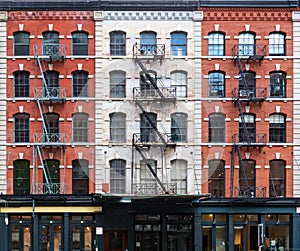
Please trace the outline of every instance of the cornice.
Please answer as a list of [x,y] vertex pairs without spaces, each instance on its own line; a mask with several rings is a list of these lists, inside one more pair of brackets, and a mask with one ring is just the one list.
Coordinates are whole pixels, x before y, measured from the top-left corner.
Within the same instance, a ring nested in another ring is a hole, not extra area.
[[11,20],[76,20],[74,19],[81,20],[87,20],[91,19],[92,20],[94,15],[93,11],[12,11],[8,13],[8,19]]

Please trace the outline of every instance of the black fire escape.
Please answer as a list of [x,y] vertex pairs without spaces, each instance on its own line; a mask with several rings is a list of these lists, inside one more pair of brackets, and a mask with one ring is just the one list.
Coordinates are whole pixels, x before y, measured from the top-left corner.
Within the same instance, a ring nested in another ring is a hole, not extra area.
[[66,51],[65,45],[55,44],[42,44],[38,45],[34,45],[34,54],[37,66],[38,66],[42,77],[42,86],[34,89],[34,96],[37,103],[42,123],[42,133],[34,133],[34,153],[33,153],[35,165],[38,166],[37,160],[39,160],[42,166],[44,183],[39,183],[36,177],[33,186],[33,193],[54,194],[59,194],[65,192],[64,184],[54,183],[52,180],[50,167],[48,166],[46,161],[49,157],[45,155],[44,148],[51,149],[52,152],[56,149],[61,149],[65,150],[66,142],[66,137],[64,133],[59,133],[58,129],[48,117],[47,114],[52,112],[49,107],[53,107],[53,104],[59,103],[64,104],[66,99],[66,92],[65,88],[61,88],[53,83],[53,79],[50,79],[48,73],[47,75],[48,70],[52,71],[53,65],[56,62],[61,62],[65,61]]
[[143,132],[133,134],[132,142],[133,150],[137,151],[153,176],[156,182],[149,184],[134,184],[132,187],[132,193],[154,194],[161,193],[176,193],[176,184],[169,184],[162,181],[153,166],[153,162],[148,158],[148,154],[151,149],[157,147],[161,148],[164,152],[168,148],[174,148],[176,144],[175,144],[171,134],[167,132],[165,128],[154,120],[150,113],[151,108],[149,108],[152,103],[158,103],[161,105],[166,102],[171,103],[176,101],[176,96],[175,89],[164,87],[162,82],[157,77],[152,74],[151,70],[146,68],[145,63],[152,61],[152,62],[159,61],[162,63],[165,55],[165,45],[144,45],[135,44],[133,47],[133,58],[136,64],[138,64],[142,71],[141,75],[141,86],[133,89],[133,98],[135,103],[142,113],[147,123],[150,130]]
[[[233,57],[234,63],[238,66],[240,83],[238,88],[234,88],[232,92],[234,105],[238,108],[239,118],[239,133],[232,136],[231,167],[231,176],[230,197],[245,197],[249,198],[258,197],[265,197],[266,189],[265,187],[250,186],[248,182],[249,178],[244,164],[241,152],[241,148],[249,149],[250,148],[256,148],[260,149],[266,145],[266,133],[260,134],[254,132],[249,128],[248,119],[245,115],[243,108],[251,103],[257,103],[260,105],[267,97],[267,89],[265,88],[260,89],[255,86],[251,80],[247,78],[247,71],[243,69],[243,62],[250,63],[250,61],[257,61],[260,66],[266,54],[266,46],[250,45],[235,45],[233,48]],[[239,162],[240,174],[244,177],[239,177],[239,179],[243,179],[243,185],[239,185],[238,187],[234,187],[234,177],[235,157],[237,153]]]

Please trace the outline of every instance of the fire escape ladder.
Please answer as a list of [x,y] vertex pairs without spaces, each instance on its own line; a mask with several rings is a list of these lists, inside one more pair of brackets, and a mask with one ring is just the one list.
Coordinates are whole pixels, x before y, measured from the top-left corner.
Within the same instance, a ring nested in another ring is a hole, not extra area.
[[52,188],[51,183],[52,185],[51,177],[47,163],[44,161],[43,160],[43,156],[41,152],[40,146],[38,145],[36,145],[36,147],[40,161],[42,165],[43,172],[46,183],[46,190],[45,192],[49,194],[53,194]]
[[249,186],[247,177],[243,161],[240,149],[240,146],[238,146],[237,145],[236,150],[238,154],[239,162],[239,168],[241,169],[243,176],[246,188],[246,195],[249,197],[251,197],[250,188],[250,186]]
[[234,173],[235,163],[235,159],[236,145],[234,144],[232,145],[231,156],[231,174],[230,179],[231,177],[230,182],[230,196],[232,199],[233,195],[234,181]]

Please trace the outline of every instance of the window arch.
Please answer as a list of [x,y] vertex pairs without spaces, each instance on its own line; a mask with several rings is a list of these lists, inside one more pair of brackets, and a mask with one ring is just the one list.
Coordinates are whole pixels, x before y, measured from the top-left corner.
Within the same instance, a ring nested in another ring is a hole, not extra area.
[[72,74],[72,96],[75,97],[88,97],[88,72],[86,71],[80,70],[76,71],[73,71]]
[[213,159],[208,161],[208,167],[209,165],[208,174],[208,191],[211,195],[213,198],[225,197],[225,161],[217,159]]
[[[239,117],[239,142],[250,143],[255,143],[256,141],[256,127],[255,114],[245,113],[243,115],[244,119],[240,116]],[[245,129],[243,125],[243,119],[247,130],[246,132]]]
[[286,141],[286,117],[284,114],[278,113],[274,113],[270,115],[269,132],[269,141],[273,143],[285,143]]
[[148,54],[155,55],[156,53],[156,47],[157,43],[156,38],[157,35],[156,32],[150,31],[145,31],[140,33],[140,46],[141,54]]
[[256,194],[256,172],[255,165],[256,165],[254,160],[246,159],[242,160],[243,164],[242,167],[240,164],[239,169],[239,187],[238,192],[239,192],[238,196],[249,197],[254,197]]
[[15,160],[13,163],[13,168],[14,166],[13,173],[13,193],[18,195],[25,194],[30,194],[30,164],[29,160],[21,159],[19,160]]
[[217,71],[213,71],[209,73],[209,80],[208,93],[209,97],[225,97],[225,73],[223,72]]
[[225,54],[225,34],[221,32],[210,32],[208,35],[208,55],[211,56],[224,56]]
[[84,159],[77,159],[72,161],[72,193],[75,194],[89,194],[89,161]]
[[286,96],[286,73],[282,71],[272,71],[274,72],[270,72],[270,97],[273,98],[285,98]]
[[14,97],[18,98],[23,97],[29,97],[30,95],[30,73],[27,71],[17,71],[13,73],[14,79]]
[[30,55],[30,33],[28,32],[20,31],[13,33],[14,51],[14,56],[26,56]]
[[286,162],[282,160],[279,160],[275,159],[277,160],[272,160],[270,161],[269,180],[269,196],[272,197],[285,197],[286,195]]
[[117,112],[113,113],[112,113],[109,115],[110,119],[110,141],[113,142],[126,142],[126,114]]
[[255,97],[256,95],[256,73],[252,71],[243,71],[239,77],[239,96],[242,97]]
[[185,32],[180,31],[176,31],[171,33],[171,55],[174,56],[186,56],[187,54],[187,33]]
[[177,97],[187,97],[187,72],[183,71],[174,71],[170,73],[171,81],[171,85],[172,91],[174,88],[174,93],[175,93]]
[[78,55],[88,55],[88,33],[83,31],[76,31],[72,33],[72,54],[77,56]]
[[271,32],[269,35],[269,54],[271,55],[282,56],[286,54],[286,34],[282,32]]
[[186,194],[187,192],[187,161],[185,160],[180,159],[176,159],[171,161],[171,171],[170,169],[171,183],[172,185],[176,185],[177,190],[177,194]]
[[238,53],[240,56],[251,56],[255,55],[255,49],[256,45],[255,40],[255,34],[251,32],[243,32],[239,34],[239,38]]
[[74,113],[72,117],[73,135],[73,142],[82,143],[87,143],[89,140],[89,136],[88,138],[89,132],[89,125],[88,118],[89,120],[89,115],[85,113]]
[[26,113],[18,113],[14,115],[14,142],[17,143],[29,143],[30,141],[30,129],[29,125],[30,121],[30,115]]
[[126,33],[122,31],[112,31],[114,32],[110,32],[110,55],[113,56],[125,56],[126,54]]
[[110,192],[112,193],[121,194],[125,194],[126,182],[126,161],[122,159],[112,159],[114,160],[110,160]]
[[172,114],[171,115],[171,138],[173,142],[187,142],[187,114],[183,113],[174,113]]
[[113,98],[122,98],[126,97],[126,72],[117,70],[119,71],[112,71],[109,73],[110,83],[110,97]]
[[225,114],[221,113],[213,113],[209,115],[209,136],[208,141],[211,142],[225,142]]

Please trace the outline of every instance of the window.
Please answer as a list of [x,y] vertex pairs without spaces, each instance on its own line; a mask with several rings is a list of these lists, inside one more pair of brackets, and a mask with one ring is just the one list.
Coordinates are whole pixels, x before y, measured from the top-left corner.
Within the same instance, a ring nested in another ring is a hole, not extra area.
[[239,38],[238,55],[241,56],[251,56],[255,55],[255,36],[253,33],[245,32],[239,34]]
[[[239,118],[239,142],[250,143],[255,143],[256,141],[256,129],[255,116],[251,114],[245,114],[244,112],[243,116],[244,118],[243,120],[241,116]],[[243,125],[243,121],[244,119],[246,130],[248,131],[245,131],[245,129]]]
[[155,129],[153,129],[157,127],[157,115],[154,113],[142,113],[140,116],[140,122],[141,140],[143,142],[156,142],[157,137]]
[[18,72],[14,72],[14,97],[18,98],[23,97],[29,97],[30,95],[30,86],[29,81],[30,77],[30,73],[26,71],[16,71]]
[[211,56],[224,56],[225,54],[225,36],[223,33],[217,32],[210,32],[208,36],[208,55]]
[[[60,169],[59,167],[60,163],[58,160],[52,159],[48,159],[43,161],[43,164],[47,171],[47,177],[46,177],[44,172],[43,179],[43,184],[44,182],[43,189],[43,193],[49,193],[58,194],[61,192],[63,193],[64,191],[61,186],[60,179]],[[47,180],[48,182],[50,184],[47,184]]]
[[177,190],[177,194],[186,194],[187,192],[187,162],[186,160],[182,160],[176,159],[178,160],[172,160],[171,163],[171,185],[176,185]]
[[15,143],[28,143],[30,142],[30,138],[29,119],[29,114],[23,113],[19,113],[14,115],[14,133]]
[[277,71],[275,72],[271,72],[270,75],[270,97],[273,98],[285,98],[286,96],[286,74],[285,72]]
[[239,77],[239,96],[248,98],[251,97],[255,97],[256,95],[256,76],[255,72],[247,71],[243,71]]
[[184,32],[175,32],[171,33],[171,55],[174,56],[186,56],[187,54],[187,34]]
[[73,97],[88,97],[88,72],[84,71],[75,71],[73,72],[72,73],[72,93]]
[[156,38],[156,34],[155,32],[148,31],[140,33],[140,46],[141,54],[146,54],[155,55],[156,53],[156,43],[157,45]]
[[60,90],[59,85],[60,87],[59,78],[59,73],[56,71],[45,71],[43,74],[45,82],[44,84],[43,82],[43,96],[49,98],[61,97],[60,96]]
[[274,32],[273,32],[269,34],[269,53],[270,55],[274,55],[278,56],[280,55],[284,55],[286,54],[285,50],[286,50],[285,40],[286,38],[284,33]]
[[80,55],[88,55],[88,34],[85,32],[73,32],[72,35],[72,51],[73,55],[77,56]]
[[157,73],[154,71],[150,70],[149,69],[148,74],[146,74],[143,72],[140,73],[140,95],[143,97],[155,97],[157,94]]
[[279,160],[272,160],[271,162],[270,160],[269,187],[269,196],[272,197],[285,197],[286,192],[285,175],[285,168],[286,164],[285,161]]
[[255,162],[252,160],[243,160],[243,165],[241,166],[240,164],[239,169],[239,196],[248,197],[254,197],[256,193],[256,187],[255,182],[256,184],[255,177]]
[[171,138],[173,142],[187,142],[187,115],[183,113],[174,113],[172,114],[171,115]]
[[221,113],[214,113],[209,115],[209,133],[208,137],[209,142],[225,142],[225,115]]
[[13,186],[14,192],[12,192],[16,195],[29,194],[30,192],[30,162],[27,160],[22,160],[24,159],[20,160],[15,160],[13,163],[13,168],[14,166],[13,173],[13,182],[14,182]]
[[214,198],[225,197],[225,162],[222,160],[214,159],[216,160],[210,160],[208,163],[209,167],[208,172],[208,191],[211,195]]
[[172,92],[174,88],[174,92],[176,95],[176,97],[187,97],[187,73],[183,71],[175,71],[171,72],[171,88]]
[[88,142],[89,140],[89,136],[88,138],[89,132],[89,127],[88,118],[89,118],[88,114],[84,113],[74,113],[73,116],[72,121],[73,119],[73,142]]
[[16,32],[13,34],[14,48],[14,56],[26,56],[30,55],[30,34],[27,32]]
[[122,113],[112,113],[108,116],[110,117],[110,141],[113,142],[126,142],[126,114]]
[[54,56],[58,56],[60,55],[59,40],[59,33],[57,32],[47,31],[49,32],[43,32],[43,55]]
[[121,31],[115,31],[110,33],[110,55],[113,56],[125,56],[126,54],[126,33],[125,33]]
[[123,71],[113,71],[109,73],[110,81],[110,97],[113,98],[122,98],[126,97],[126,73]]
[[77,159],[72,161],[72,193],[75,194],[89,194],[89,161],[84,159]]
[[46,130],[43,135],[43,142],[59,142],[60,137],[59,136],[59,115],[55,113],[47,113],[43,114],[43,117],[46,128]]
[[221,72],[210,72],[209,75],[209,87],[208,85],[209,91],[208,92],[209,97],[225,97],[225,74]]
[[[149,168],[145,162],[146,161],[141,161],[140,164],[140,181],[144,188],[141,192],[144,194],[151,193],[149,194],[157,193],[157,184],[156,180],[154,176],[149,169]],[[157,161],[152,159],[147,159],[147,163],[151,166],[154,172],[157,173]]]
[[286,122],[285,115],[281,114],[272,114],[270,115],[269,134],[269,141],[273,143],[285,143],[286,141]]
[[121,159],[115,159],[110,161],[110,192],[112,193],[121,194],[125,194],[126,175],[125,171],[126,169],[126,161]]

